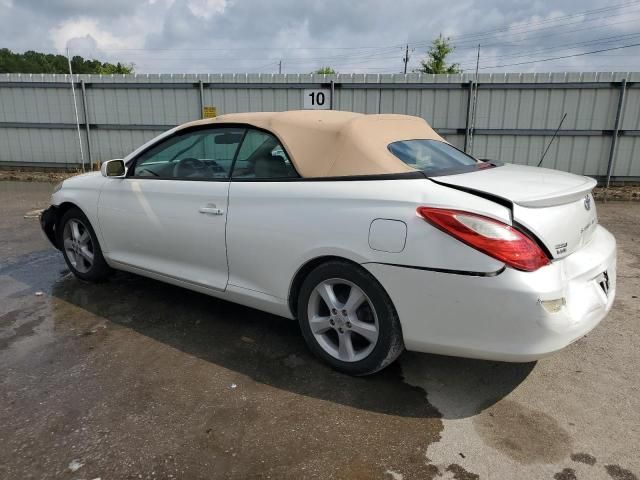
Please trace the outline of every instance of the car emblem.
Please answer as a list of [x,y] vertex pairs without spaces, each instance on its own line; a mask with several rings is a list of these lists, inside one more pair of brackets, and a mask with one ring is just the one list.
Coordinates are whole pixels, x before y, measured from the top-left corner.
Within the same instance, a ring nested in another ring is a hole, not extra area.
[[585,210],[589,211],[591,207],[591,196],[589,195],[587,195],[584,200],[584,204]]

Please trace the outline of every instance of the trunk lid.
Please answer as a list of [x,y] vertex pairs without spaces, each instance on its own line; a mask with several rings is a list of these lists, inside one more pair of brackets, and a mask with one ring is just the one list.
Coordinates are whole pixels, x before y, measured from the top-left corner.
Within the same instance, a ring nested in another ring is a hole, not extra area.
[[469,191],[488,194],[513,203],[513,220],[530,231],[543,243],[554,258],[561,258],[570,254],[589,242],[597,226],[597,213],[591,192],[597,182],[591,178],[554,170],[510,164],[505,164],[501,166],[454,175],[431,177],[436,182]]

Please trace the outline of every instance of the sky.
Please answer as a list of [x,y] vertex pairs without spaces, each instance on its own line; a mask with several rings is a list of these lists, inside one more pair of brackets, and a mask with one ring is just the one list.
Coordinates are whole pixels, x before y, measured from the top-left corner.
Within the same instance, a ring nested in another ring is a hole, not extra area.
[[465,72],[475,71],[477,50],[480,43],[479,72],[636,71],[640,71],[640,0],[583,0],[527,1],[515,0],[453,1],[409,0],[99,0],[0,0],[0,47],[17,52],[33,50],[51,53],[70,53],[103,61],[132,63],[137,73],[278,73],[309,73],[322,66],[330,66],[340,73],[402,73],[405,44],[409,46],[408,72],[417,68],[432,40],[442,33],[456,47],[450,61],[459,63]]

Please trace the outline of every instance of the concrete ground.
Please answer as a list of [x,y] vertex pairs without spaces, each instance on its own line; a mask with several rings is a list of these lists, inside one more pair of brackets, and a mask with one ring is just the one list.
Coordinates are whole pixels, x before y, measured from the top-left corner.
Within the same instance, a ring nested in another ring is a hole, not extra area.
[[616,235],[619,243],[618,295],[613,310],[597,329],[559,354],[533,364],[511,364],[408,353],[387,370],[367,378],[352,378],[331,371],[308,354],[296,323],[129,274],[117,274],[106,284],[92,285],[77,280],[66,270],[61,254],[48,245],[35,218],[23,218],[26,212],[46,206],[52,184],[0,182],[0,479],[56,478],[67,479],[209,478],[478,479],[637,479],[640,471],[640,203],[598,204],[600,221]]

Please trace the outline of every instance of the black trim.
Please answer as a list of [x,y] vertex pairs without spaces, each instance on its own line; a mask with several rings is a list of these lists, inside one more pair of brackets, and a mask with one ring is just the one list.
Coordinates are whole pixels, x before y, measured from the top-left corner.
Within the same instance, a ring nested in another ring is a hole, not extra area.
[[429,178],[441,176],[447,176],[474,172],[478,171],[489,170],[493,168],[498,167],[503,165],[503,163],[498,161],[492,161],[488,162],[484,161],[481,161],[475,164],[449,168],[445,169],[436,170],[432,172],[425,171],[425,176]]
[[512,226],[528,237],[537,244],[539,248],[543,251],[550,261],[554,259],[554,257],[544,243],[530,230],[522,224],[518,222],[514,219],[512,219]]
[[232,178],[232,182],[289,182],[293,181],[298,182],[315,182],[338,181],[364,181],[387,180],[412,179],[425,179],[426,177],[423,172],[416,171],[414,172],[408,172],[385,174],[357,175],[347,176],[315,177],[294,177],[272,178],[259,179],[249,178]]
[[242,137],[234,154],[231,165],[229,173],[229,179],[233,178],[233,174],[239,153],[246,138],[249,128],[245,128]]
[[199,178],[177,177],[160,177],[148,176],[150,177],[142,176],[130,176],[128,175],[124,177],[115,177],[125,179],[148,180],[165,181],[170,180],[179,181],[202,182],[229,182],[229,177],[213,178]]
[[58,221],[58,214],[57,207],[53,205],[43,211],[40,216],[40,221],[41,227],[50,242],[56,249],[61,250],[60,246],[58,245],[57,238],[56,226]]
[[494,277],[500,275],[506,269],[506,265],[503,265],[499,270],[492,272],[479,272],[459,270],[438,268],[424,267],[408,265],[380,262],[367,262],[362,265],[375,264],[404,268],[427,271],[450,274],[478,277]]
[[457,185],[454,185],[439,181],[432,177],[428,177],[429,180],[437,184],[442,186],[451,188],[480,197],[501,205],[507,208],[512,212],[513,210],[513,202],[503,197],[483,191]]

